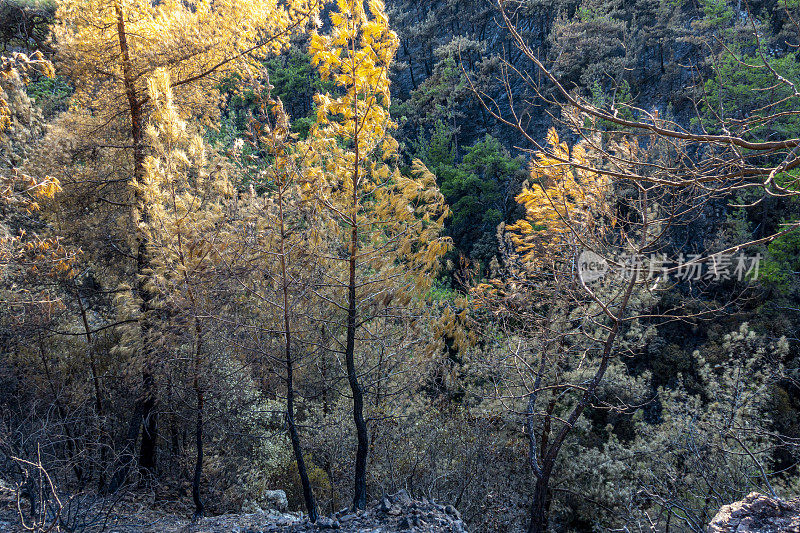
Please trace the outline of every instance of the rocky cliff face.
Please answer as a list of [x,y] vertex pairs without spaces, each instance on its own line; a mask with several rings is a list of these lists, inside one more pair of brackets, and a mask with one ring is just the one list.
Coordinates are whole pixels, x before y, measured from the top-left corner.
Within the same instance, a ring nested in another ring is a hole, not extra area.
[[708,527],[708,533],[800,533],[800,498],[787,501],[774,498],[753,492],[743,500],[729,505],[723,506]]

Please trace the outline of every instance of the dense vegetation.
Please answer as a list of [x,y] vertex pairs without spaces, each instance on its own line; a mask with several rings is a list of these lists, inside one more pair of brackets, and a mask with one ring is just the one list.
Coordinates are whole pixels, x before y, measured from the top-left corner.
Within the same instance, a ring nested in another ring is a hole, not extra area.
[[154,495],[155,503],[199,517],[258,506],[268,489],[286,489],[291,506],[313,519],[400,490],[453,504],[474,531],[702,531],[719,507],[755,490],[785,496],[800,494],[800,203],[800,62],[800,7],[794,2],[703,0],[465,0],[209,1],[0,0],[0,480],[18,488],[24,522],[35,530],[97,528],[119,497]]

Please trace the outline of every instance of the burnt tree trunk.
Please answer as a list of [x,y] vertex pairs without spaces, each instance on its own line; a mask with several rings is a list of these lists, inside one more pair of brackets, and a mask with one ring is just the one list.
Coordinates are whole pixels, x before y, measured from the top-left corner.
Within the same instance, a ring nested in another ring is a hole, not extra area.
[[192,485],[192,494],[195,507],[194,518],[200,518],[204,516],[204,505],[200,493],[200,485],[204,459],[203,438],[204,391],[196,383],[195,388],[197,404],[196,431],[196,441],[197,453],[195,466]]
[[[359,203],[358,198],[358,188],[360,159],[358,137],[357,130],[354,134],[355,154],[355,163],[352,178],[352,194],[351,233],[349,251],[348,310],[345,356],[348,380],[353,397],[353,418],[357,433],[357,444],[355,468],[353,509],[362,509],[366,508],[366,471],[368,452],[368,432],[363,413],[364,406],[363,393],[359,383],[355,365],[355,337],[357,325],[357,301],[356,288],[357,284],[356,271],[358,244],[358,224],[357,220]],[[357,108],[355,124],[358,125]]]
[[105,491],[106,485],[106,480],[105,476],[107,465],[107,443],[105,427],[105,417],[103,405],[103,399],[98,368],[96,353],[94,349],[94,341],[90,327],[87,314],[78,285],[75,283],[76,298],[79,306],[87,344],[87,353],[89,361],[94,392],[95,408],[97,418],[95,431],[99,450],[98,481],[98,491],[101,493]]
[[286,420],[294,455],[296,460],[304,496],[305,504],[311,523],[315,523],[318,517],[316,504],[303,456],[301,444],[294,417],[294,393],[291,381],[292,379],[291,362],[290,358],[287,362],[288,379],[287,400],[287,409]]
[[289,293],[289,278],[287,273],[286,246],[287,233],[284,221],[283,187],[278,187],[281,245],[280,262],[282,281],[283,317],[284,323],[286,375],[287,396],[286,403],[286,422],[302,486],[306,508],[311,522],[315,523],[318,518],[316,504],[304,459],[300,440],[295,421],[293,374],[294,368],[291,327]]
[[196,306],[192,297],[192,302],[195,315],[195,325],[196,345],[194,363],[194,375],[193,384],[196,396],[196,432],[195,436],[197,453],[192,485],[192,495],[195,506],[194,519],[204,517],[204,505],[200,493],[200,485],[203,467],[204,458],[203,437],[204,395],[204,390],[200,382],[202,359],[202,331],[197,314]]
[[[143,426],[139,462],[140,470],[151,473],[155,471],[157,442],[157,422],[153,353],[150,317],[153,307],[154,296],[148,287],[144,273],[150,269],[150,263],[147,251],[147,238],[137,227],[136,232],[137,243],[136,256],[136,290],[141,302],[141,322],[142,354],[144,358],[142,388],[139,403]],[[122,62],[123,81],[130,114],[134,161],[133,181],[139,183],[144,176],[145,164],[143,117],[143,105],[137,95],[135,83],[136,76],[133,70],[127,38],[124,14],[120,3],[115,5],[117,21],[117,30]],[[147,223],[147,211],[140,209],[142,200],[140,191],[134,189],[135,204],[132,216],[134,223]]]

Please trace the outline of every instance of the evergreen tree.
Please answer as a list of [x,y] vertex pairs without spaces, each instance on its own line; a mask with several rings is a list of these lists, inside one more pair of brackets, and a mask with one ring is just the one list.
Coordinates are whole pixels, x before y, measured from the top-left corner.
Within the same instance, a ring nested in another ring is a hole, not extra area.
[[338,0],[338,10],[331,14],[333,27],[330,35],[313,35],[311,46],[312,57],[324,80],[331,80],[341,92],[317,96],[317,119],[308,138],[309,168],[313,180],[307,191],[332,216],[331,237],[336,256],[329,258],[331,284],[323,290],[334,308],[346,314],[343,349],[353,401],[353,419],[357,435],[353,508],[364,509],[367,496],[368,427],[364,414],[364,390],[361,381],[368,365],[357,365],[356,352],[366,353],[367,346],[357,346],[357,341],[367,345],[380,337],[380,332],[370,332],[369,323],[392,317],[400,318],[414,298],[425,294],[439,265],[439,257],[448,249],[448,240],[439,236],[448,210],[431,174],[417,161],[414,167],[416,177],[404,177],[392,163],[397,156],[397,143],[389,133],[395,126],[390,117],[389,69],[398,46],[397,36],[389,28],[383,5],[379,0],[371,0],[368,12],[362,0]]

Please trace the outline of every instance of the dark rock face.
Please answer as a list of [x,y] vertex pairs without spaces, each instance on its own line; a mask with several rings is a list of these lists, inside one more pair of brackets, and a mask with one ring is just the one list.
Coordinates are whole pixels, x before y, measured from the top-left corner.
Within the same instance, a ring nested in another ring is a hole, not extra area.
[[800,498],[787,501],[781,500],[753,492],[742,501],[723,506],[709,525],[707,533],[800,533]]

